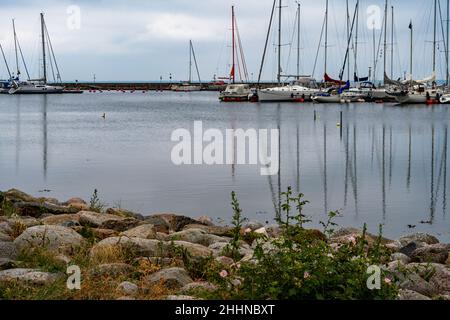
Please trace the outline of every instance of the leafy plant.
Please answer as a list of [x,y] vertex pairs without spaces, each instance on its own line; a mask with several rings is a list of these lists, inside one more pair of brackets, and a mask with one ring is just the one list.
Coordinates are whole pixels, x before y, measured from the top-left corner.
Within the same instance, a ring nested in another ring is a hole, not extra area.
[[96,212],[99,213],[103,212],[105,208],[105,206],[100,200],[98,195],[98,191],[99,190],[95,189],[90,199],[90,211]]

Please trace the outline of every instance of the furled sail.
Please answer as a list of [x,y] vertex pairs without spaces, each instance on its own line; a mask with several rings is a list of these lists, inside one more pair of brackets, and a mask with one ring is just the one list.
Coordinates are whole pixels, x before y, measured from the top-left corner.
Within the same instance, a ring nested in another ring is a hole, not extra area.
[[346,83],[346,82],[338,80],[333,79],[326,73],[325,72],[324,78],[325,82],[332,83],[340,85],[345,85]]
[[388,85],[402,86],[401,85],[403,84],[399,81],[398,81],[390,79],[386,73],[384,73],[384,83]]
[[343,88],[342,86],[338,91],[339,94],[341,94],[345,91],[350,89],[350,81],[348,81]]
[[354,82],[365,82],[369,80],[369,77],[367,77],[359,78],[355,72],[354,74]]
[[430,76],[426,78],[419,80],[415,80],[415,82],[422,84],[424,84],[434,82],[436,81],[436,74],[434,71],[433,74]]

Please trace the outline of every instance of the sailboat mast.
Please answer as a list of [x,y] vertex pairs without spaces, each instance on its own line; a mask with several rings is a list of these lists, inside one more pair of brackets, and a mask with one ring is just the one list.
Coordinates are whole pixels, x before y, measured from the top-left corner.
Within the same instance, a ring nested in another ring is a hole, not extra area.
[[[350,25],[349,6],[349,2],[350,1],[346,0],[346,22],[347,36],[347,40],[349,39],[350,35]],[[349,63],[347,70],[347,79],[350,79],[350,65]]]
[[[358,0],[356,4],[356,22],[355,39],[355,43],[354,52],[355,56],[354,67],[354,74],[358,77],[357,61],[358,49],[358,34],[359,28],[358,30],[359,18],[359,0]],[[357,80],[358,80],[359,83],[359,79],[354,79]]]
[[277,76],[278,84],[281,84],[281,72],[282,74],[281,65],[281,50],[282,30],[282,0],[279,0],[279,17],[278,36],[278,74]]
[[190,40],[189,45],[189,83],[193,82],[192,81],[192,40]]
[[385,8],[384,27],[384,47],[383,52],[384,64],[384,68],[383,78],[386,73],[387,67],[386,65],[387,57],[386,53],[387,49],[387,26],[388,8],[388,0],[386,0],[385,3]]
[[434,16],[433,35],[433,74],[435,74],[436,70],[436,44],[437,38],[436,40],[437,30],[437,0],[434,0]]
[[446,45],[447,43],[446,54],[446,81],[447,87],[449,84],[449,52],[450,30],[450,0],[447,0],[447,15],[446,28],[447,38]]
[[330,1],[326,0],[326,4],[325,21],[325,46],[324,51],[325,49],[324,58],[325,64],[324,69],[326,75],[327,73],[327,63],[328,45],[328,16],[329,2]]
[[43,77],[42,79],[44,83],[47,83],[47,71],[46,58],[45,39],[45,26],[44,13],[42,13],[40,14],[41,18],[41,26],[42,40],[42,44],[43,62]]
[[300,77],[300,54],[301,48],[300,50],[301,41],[300,43],[301,37],[300,39],[301,23],[301,6],[300,2],[297,2],[298,7],[297,10],[297,19],[298,17],[297,26],[297,79],[301,78]]
[[4,62],[5,62],[5,66],[6,66],[9,77],[10,80],[12,77],[10,69],[5,55],[2,45],[0,43],[0,48]]
[[232,72],[231,76],[233,85],[235,82],[235,48],[235,17],[234,6],[232,6]]
[[18,53],[17,40],[17,36],[15,26],[15,21],[16,20],[12,19],[13,28],[14,38],[15,55],[16,67],[16,75],[18,76],[20,75],[19,62]]
[[395,78],[394,77],[393,71],[394,65],[394,6],[392,6],[391,9],[392,13],[391,22],[391,79]]
[[410,26],[410,72],[411,82],[412,84],[413,74],[413,26],[412,21],[411,19]]

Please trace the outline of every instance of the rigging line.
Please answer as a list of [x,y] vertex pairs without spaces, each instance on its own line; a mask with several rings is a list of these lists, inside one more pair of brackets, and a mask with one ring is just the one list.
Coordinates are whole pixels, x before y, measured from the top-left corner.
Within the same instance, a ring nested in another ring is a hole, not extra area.
[[17,41],[19,50],[22,61],[23,64],[29,81],[31,79],[30,76],[28,68],[25,60],[24,57],[21,46],[20,47],[20,43],[18,39]]
[[5,64],[6,67],[9,75],[10,80],[12,76],[11,75],[10,69],[8,64],[7,61],[3,48],[3,47],[0,42],[0,48]]
[[271,15],[268,30],[265,43],[263,54],[260,67],[258,78],[258,86],[259,86],[261,79],[263,69],[267,51],[268,44],[270,39],[270,35],[273,21],[276,4],[276,1],[278,0],[274,0]]
[[240,57],[238,54],[238,61],[241,60],[244,73],[245,81],[249,81],[247,80],[249,79],[247,66],[244,54],[243,46],[242,43],[239,30],[236,19],[235,17],[235,25],[236,33],[238,41],[239,53],[240,51]]
[[289,45],[289,49],[288,56],[286,64],[286,70],[289,70],[290,65],[290,61],[292,53],[292,46],[294,42],[294,38],[296,34],[296,28],[298,16],[298,9],[295,15],[293,26],[294,24],[293,30],[291,38]]
[[441,3],[440,0],[438,1],[439,11],[439,12],[441,24],[441,29],[444,46],[445,54],[445,58],[447,64],[448,62],[448,44],[446,40],[444,29],[443,19],[441,7]]
[[[56,82],[55,72],[53,60],[50,54],[49,58],[50,68],[52,73],[53,81]],[[50,48],[48,42],[47,43],[47,49],[50,53]]]
[[[350,37],[348,40],[347,46],[347,50],[345,56],[344,63],[339,75],[340,79],[340,81],[342,81],[344,72],[345,72],[345,66],[346,66],[349,53],[351,40],[352,38],[353,30],[355,22],[357,11],[359,6],[359,2],[357,2],[353,19],[351,28]],[[350,80],[349,78],[348,80]]]
[[54,63],[56,68],[57,74],[57,78],[61,83],[61,76],[58,64],[56,59],[51,41],[47,27],[45,22],[44,21],[44,26],[47,38],[48,41],[47,41],[50,48],[51,58],[53,58]]
[[198,79],[200,84],[202,83],[201,80],[200,74],[198,66],[196,57],[193,45],[191,43],[191,49],[194,60],[195,65],[197,73]]
[[319,52],[320,54],[320,49],[323,37],[324,30],[325,26],[325,22],[326,18],[324,18],[324,23],[323,21],[321,33],[318,46],[316,55],[313,69],[312,74],[314,77],[316,69],[318,60]]

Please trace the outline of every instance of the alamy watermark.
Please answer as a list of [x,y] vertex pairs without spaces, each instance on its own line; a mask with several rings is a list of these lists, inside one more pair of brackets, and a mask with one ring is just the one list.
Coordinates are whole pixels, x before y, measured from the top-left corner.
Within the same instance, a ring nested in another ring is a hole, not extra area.
[[183,128],[173,131],[170,141],[178,143],[173,147],[171,154],[172,164],[179,165],[260,165],[260,174],[264,176],[275,175],[279,173],[279,137],[280,133],[278,129],[256,129],[252,128],[248,129],[227,129],[223,131],[213,128],[204,130],[203,121],[194,121],[193,134],[190,130]]
[[80,30],[81,28],[81,8],[77,5],[71,5],[67,7],[66,12],[68,16],[66,21],[66,25],[69,30]]

